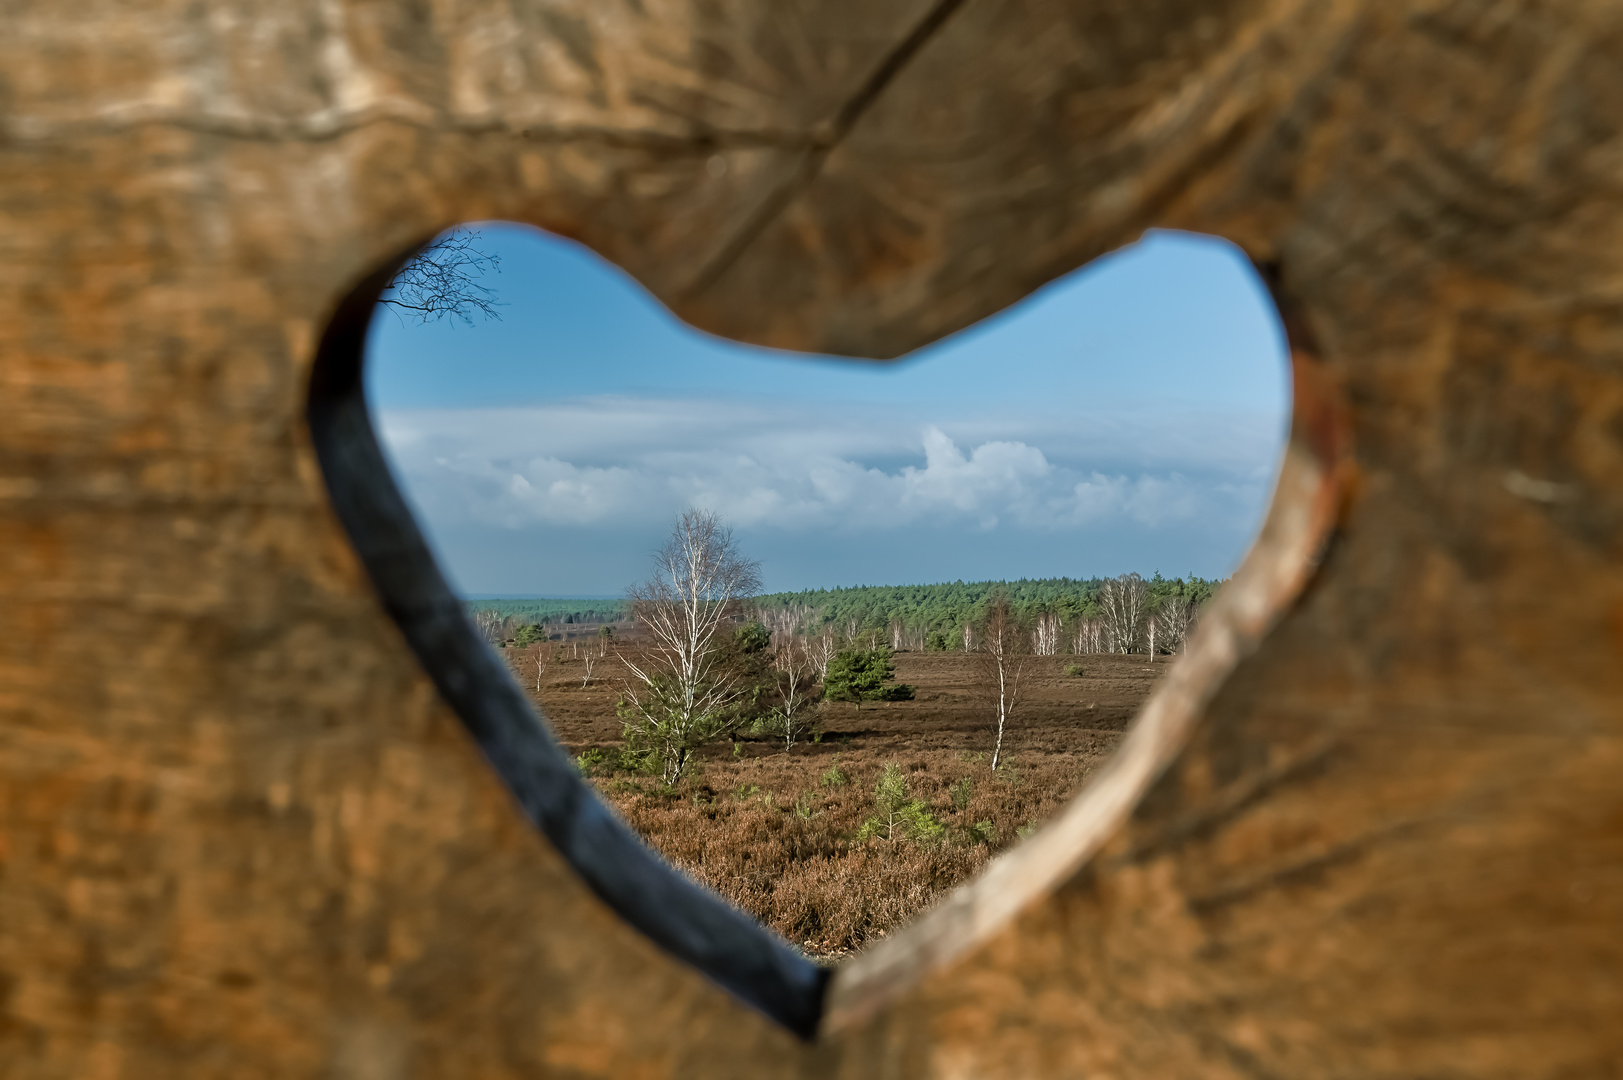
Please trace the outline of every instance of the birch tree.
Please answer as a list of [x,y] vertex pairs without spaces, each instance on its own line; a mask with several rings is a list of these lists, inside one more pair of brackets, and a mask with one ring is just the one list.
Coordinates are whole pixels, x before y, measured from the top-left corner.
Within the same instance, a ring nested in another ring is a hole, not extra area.
[[832,627],[825,627],[811,647],[811,654],[814,660],[819,680],[825,680],[829,664],[838,651],[836,641],[835,632]]
[[784,748],[787,753],[809,727],[813,705],[821,693],[818,663],[811,642],[797,634],[781,635],[773,656],[779,700],[772,716],[773,725],[786,742]]
[[1074,650],[1077,654],[1096,654],[1105,651],[1103,621],[1097,617],[1091,616],[1078,621]]
[[1099,599],[1110,651],[1129,654],[1140,645],[1148,614],[1148,586],[1142,577],[1135,572],[1104,581],[1099,594]]
[[1027,637],[1026,629],[1021,626],[1013,608],[1004,596],[997,594],[989,602],[980,630],[980,663],[979,682],[982,695],[991,712],[995,725],[995,737],[991,768],[994,772],[999,766],[1005,733],[1019,704],[1020,684],[1025,665],[1024,647]]
[[1062,619],[1056,611],[1039,615],[1034,631],[1034,651],[1037,655],[1046,656],[1056,655],[1059,651],[1061,637]]
[[725,663],[724,643],[742,600],[759,592],[759,564],[743,557],[730,531],[713,511],[690,509],[681,514],[664,546],[655,555],[652,575],[628,591],[633,615],[649,633],[651,648],[634,659],[620,656],[629,673],[620,710],[628,751],[656,766],[667,785],[681,779],[695,749],[732,731],[740,722],[736,707],[743,690],[742,678]]
[[774,610],[758,612],[755,618],[773,634],[774,641],[787,636],[808,634],[810,625],[817,620],[819,613],[805,604],[797,604]]
[[503,619],[493,611],[486,609],[482,609],[474,613],[474,622],[476,630],[481,639],[494,646],[500,646],[505,642],[504,634]]
[[1153,616],[1153,624],[1157,629],[1161,647],[1170,653],[1179,653],[1186,642],[1194,614],[1194,608],[1187,597],[1180,595],[1169,595],[1162,599]]

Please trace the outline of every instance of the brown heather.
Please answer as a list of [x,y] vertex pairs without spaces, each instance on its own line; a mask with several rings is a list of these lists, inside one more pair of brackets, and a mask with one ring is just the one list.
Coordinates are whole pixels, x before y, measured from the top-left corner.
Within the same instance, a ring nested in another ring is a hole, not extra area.
[[[1006,763],[994,774],[989,768],[992,716],[974,692],[975,659],[960,652],[897,654],[897,679],[917,686],[917,700],[866,705],[824,704],[820,712],[821,738],[784,752],[781,742],[753,738],[710,746],[688,775],[672,790],[650,776],[594,769],[593,783],[626,822],[669,860],[814,956],[838,958],[906,923],[1056,811],[1115,747],[1123,729],[1170,662],[1149,663],[1144,656],[1030,657],[1025,698],[1006,738]],[[614,708],[623,669],[611,655],[595,668],[592,686],[581,686],[582,661],[570,659],[567,645],[548,668],[538,700],[571,753],[617,750],[619,727]],[[943,831],[935,840],[857,838],[864,821],[876,813],[875,787],[886,764],[896,764],[907,781],[909,799],[922,800]],[[533,653],[509,652],[520,682],[534,690]],[[1084,674],[1068,677],[1064,668],[1079,662]]]

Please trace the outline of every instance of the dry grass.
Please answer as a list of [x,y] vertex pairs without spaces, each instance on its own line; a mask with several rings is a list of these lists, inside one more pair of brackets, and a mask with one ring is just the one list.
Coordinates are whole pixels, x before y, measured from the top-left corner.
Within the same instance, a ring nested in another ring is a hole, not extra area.
[[[1009,761],[994,774],[988,766],[991,730],[973,695],[974,664],[962,653],[897,655],[898,678],[918,686],[918,700],[873,706],[825,705],[822,715],[823,737],[787,753],[769,740],[711,746],[682,784],[666,790],[653,778],[623,773],[595,775],[592,782],[629,825],[678,866],[813,955],[837,958],[906,923],[1059,808],[1114,748],[1126,723],[1169,663],[1148,664],[1143,657],[1057,657],[1033,659],[1028,698],[1008,737]],[[611,658],[595,669],[593,685],[582,687],[579,661],[555,663],[544,680],[539,702],[572,752],[616,746],[619,727],[613,708],[620,671]],[[942,831],[930,839],[858,838],[865,820],[876,814],[875,786],[885,765],[894,763],[906,778],[909,798],[922,800]],[[1063,675],[1064,666],[1080,660],[1086,672],[1080,679]],[[525,660],[514,656],[519,678],[524,682]]]

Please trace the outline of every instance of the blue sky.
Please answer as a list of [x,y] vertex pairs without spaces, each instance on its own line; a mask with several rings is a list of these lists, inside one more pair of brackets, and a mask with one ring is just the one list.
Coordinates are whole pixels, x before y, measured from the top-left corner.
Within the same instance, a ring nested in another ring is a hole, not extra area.
[[812,357],[739,345],[700,333],[680,322],[625,274],[579,246],[533,229],[487,223],[482,246],[501,257],[500,273],[485,279],[500,293],[502,321],[419,325],[380,311],[368,342],[367,391],[390,460],[453,584],[471,594],[616,595],[642,575],[677,511],[689,504],[714,508],[731,522],[770,590],[846,585],[1149,572],[1225,575],[1243,555],[1270,495],[1288,420],[1289,387],[1282,331],[1261,283],[1237,250],[1211,238],[1160,232],[1070,274],[996,316],[889,365]]

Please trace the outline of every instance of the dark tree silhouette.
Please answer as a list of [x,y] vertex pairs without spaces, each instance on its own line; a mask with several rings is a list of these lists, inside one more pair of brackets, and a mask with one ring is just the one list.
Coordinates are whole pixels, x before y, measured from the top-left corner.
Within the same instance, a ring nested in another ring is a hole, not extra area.
[[483,250],[479,245],[481,233],[476,230],[457,228],[442,235],[414,255],[401,269],[379,299],[379,303],[405,313],[423,323],[435,322],[447,317],[458,318],[471,327],[475,311],[488,319],[500,319],[495,290],[477,281],[487,273],[499,273],[500,258]]

